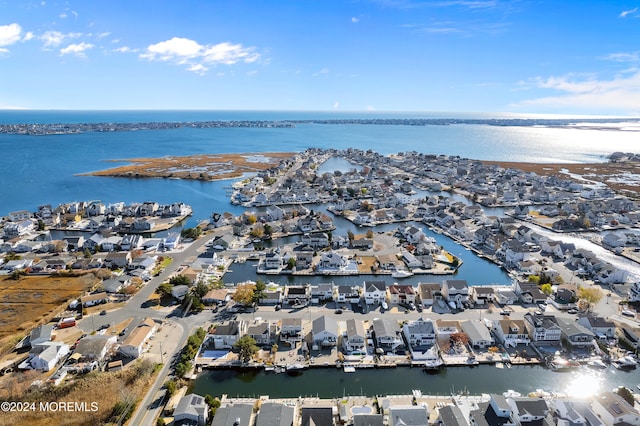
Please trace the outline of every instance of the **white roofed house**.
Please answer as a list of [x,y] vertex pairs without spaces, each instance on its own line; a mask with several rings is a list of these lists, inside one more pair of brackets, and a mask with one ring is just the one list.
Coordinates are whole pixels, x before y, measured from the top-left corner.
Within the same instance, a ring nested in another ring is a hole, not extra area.
[[39,344],[52,340],[53,325],[47,324],[43,324],[33,329],[30,334],[29,341],[30,345],[33,347]]
[[613,339],[615,336],[615,332],[616,328],[615,323],[604,318],[599,316],[587,315],[588,316],[581,317],[576,321],[581,325],[592,331],[598,338],[603,339]]
[[123,236],[120,245],[121,249],[126,251],[138,249],[142,247],[144,243],[144,239],[141,235],[135,234],[128,234]]
[[441,285],[437,283],[419,283],[417,292],[421,303],[425,307],[431,306],[439,300],[442,300]]
[[315,303],[322,301],[326,301],[333,300],[334,294],[334,286],[333,282],[329,283],[319,283],[311,286],[311,295],[312,299],[313,299],[317,299],[317,302],[314,300],[313,303]]
[[482,349],[494,344],[495,342],[489,330],[481,320],[469,320],[461,323],[461,327],[463,331],[469,338],[469,344],[476,349]]
[[557,323],[557,319],[552,315],[539,315],[528,312],[524,316],[525,325],[530,336],[533,342],[545,344],[559,344],[561,340],[562,329],[560,327]]
[[497,340],[506,347],[515,347],[519,344],[529,345],[530,339],[527,329],[523,320],[517,319],[501,319],[492,321],[492,331]]
[[338,342],[339,330],[337,322],[333,317],[323,315],[312,321],[312,336],[314,344],[324,347],[336,346]]
[[364,292],[363,292],[365,301],[367,305],[378,305],[385,301],[386,297],[386,283],[383,281],[375,281],[364,281],[363,284]]
[[46,341],[33,346],[26,361],[20,364],[18,368],[27,369],[31,369],[45,371],[49,371],[55,367],[69,352],[69,346],[59,342]]
[[508,398],[507,401],[512,410],[512,415],[518,425],[535,424],[531,422],[540,422],[548,416],[550,410],[545,400],[541,398]]
[[363,323],[361,320],[353,319],[346,320],[346,334],[343,338],[343,347],[346,353],[351,354],[355,352],[361,354],[366,354],[366,341],[367,337]]
[[318,266],[319,269],[324,270],[338,270],[347,266],[347,260],[342,256],[336,252],[330,251],[322,254]]
[[436,336],[434,324],[431,320],[419,318],[418,320],[405,323],[402,330],[406,340],[412,348],[430,346],[435,343]]

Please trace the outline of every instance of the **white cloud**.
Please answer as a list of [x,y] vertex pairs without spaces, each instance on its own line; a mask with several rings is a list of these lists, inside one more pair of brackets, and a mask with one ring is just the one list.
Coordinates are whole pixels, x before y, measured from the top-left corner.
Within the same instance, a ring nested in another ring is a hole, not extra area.
[[361,20],[357,17],[352,17],[351,20],[352,23],[357,23]]
[[258,61],[260,57],[253,47],[245,47],[240,44],[232,44],[227,42],[211,45],[202,45],[195,41],[187,38],[174,37],[171,39],[148,46],[145,53],[140,54],[140,58],[154,61],[154,60],[179,64],[185,64],[189,65],[188,70],[200,73],[209,69],[203,64],[212,65],[222,64],[231,65],[239,62],[250,63]]
[[92,44],[81,42],[83,43],[71,44],[64,48],[60,49],[60,55],[65,55],[70,54],[75,55],[79,57],[85,57],[85,51],[90,49],[95,46]]
[[24,41],[28,41],[34,38],[35,37],[33,33],[33,32],[28,31],[30,32],[25,33],[22,40]]
[[246,72],[246,75],[250,76],[253,75],[255,75],[259,72],[256,70],[253,70]]
[[376,108],[374,106],[368,105],[365,108],[366,111],[376,111]]
[[622,11],[619,15],[619,17],[624,18],[628,16],[628,15],[632,15],[636,13],[638,10],[637,6],[636,8],[630,9],[631,10]]
[[338,109],[339,107],[339,103],[340,102],[336,101],[333,106],[333,109]]
[[83,34],[79,33],[69,33],[65,34],[58,31],[47,31],[39,38],[44,41],[44,48],[56,47],[60,45],[67,40],[79,37]]
[[123,46],[112,50],[115,52],[120,53],[134,53],[138,51],[138,49],[133,49],[127,46]]
[[194,72],[199,75],[204,75],[208,70],[208,68],[201,64],[195,64],[188,68],[188,70]]
[[4,48],[0,48],[0,55],[3,54],[8,54],[10,52],[9,49]]
[[20,40],[22,29],[20,25],[16,23],[12,23],[12,24],[0,26],[0,46],[7,46],[15,43]]
[[536,88],[549,89],[561,93],[557,95],[526,100],[514,106],[541,106],[555,108],[571,108],[577,110],[591,110],[595,112],[612,111],[634,113],[638,113],[640,109],[640,69],[624,74],[619,74],[609,80],[599,79],[593,76],[566,75],[568,76],[542,78],[538,77],[531,81]]
[[59,14],[59,18],[64,19],[65,19],[69,16],[64,12],[63,12]]
[[321,75],[325,75],[329,73],[329,69],[328,68],[324,68],[319,71],[312,74],[313,77],[316,77]]
[[640,51],[636,51],[634,52],[628,52],[630,53],[623,52],[610,54],[604,57],[603,59],[619,62],[636,62],[640,61]]

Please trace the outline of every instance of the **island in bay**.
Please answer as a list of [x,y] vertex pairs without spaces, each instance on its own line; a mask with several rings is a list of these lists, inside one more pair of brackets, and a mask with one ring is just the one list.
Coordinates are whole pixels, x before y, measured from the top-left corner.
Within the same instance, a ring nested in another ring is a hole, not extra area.
[[[230,214],[223,205],[211,206],[211,216],[188,229],[180,225],[193,211],[179,199],[166,205],[149,199],[131,203],[88,200],[11,212],[2,221],[1,325],[3,352],[0,361],[0,397],[12,402],[64,398],[86,402],[86,389],[100,389],[105,395],[98,406],[82,405],[88,419],[117,422],[125,402],[135,424],[188,418],[194,411],[216,426],[231,418],[249,426],[275,410],[299,425],[312,418],[316,424],[359,424],[365,415],[380,425],[392,418],[420,419],[415,424],[489,424],[544,424],[573,410],[590,419],[606,416],[613,404],[631,425],[640,417],[633,405],[632,375],[602,374],[636,370],[640,325],[637,320],[640,205],[634,198],[636,155],[617,153],[605,164],[561,165],[502,163],[412,152],[384,156],[371,150],[311,148],[299,153],[226,154],[123,160],[132,164],[92,175],[213,180],[242,177],[230,187],[229,202],[245,207],[242,214]],[[287,394],[233,399],[224,382],[208,379],[245,372],[304,380],[313,370],[331,374],[383,374],[391,368],[424,384],[448,368],[469,367],[465,376],[488,367],[508,377],[510,366],[525,366],[555,385],[564,381],[551,378],[562,372],[594,372],[611,387],[625,384],[624,390],[580,397],[563,388],[528,388],[526,381],[484,391],[470,378],[465,386],[478,386],[477,397],[431,396],[420,383],[397,398],[383,392],[340,398],[340,390],[310,399]],[[482,283],[477,270],[461,278],[475,258],[503,271],[504,283]],[[40,424],[60,420],[57,414],[14,411],[8,421]],[[323,165],[334,158],[349,164],[345,169],[323,170]]]

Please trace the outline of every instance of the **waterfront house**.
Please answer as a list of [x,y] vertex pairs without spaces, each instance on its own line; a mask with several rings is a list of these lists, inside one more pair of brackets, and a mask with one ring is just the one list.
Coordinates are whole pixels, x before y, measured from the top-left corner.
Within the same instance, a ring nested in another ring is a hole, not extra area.
[[277,270],[283,267],[283,261],[282,257],[279,253],[275,252],[266,253],[263,265],[264,265],[264,269],[269,270]]
[[606,426],[604,422],[600,419],[598,417],[592,409],[587,401],[555,399],[551,401],[553,408],[553,416],[558,419],[558,424],[561,424],[560,421],[564,421],[567,426]]
[[262,292],[262,296],[259,300],[259,304],[264,305],[268,305],[272,306],[281,304],[283,299],[283,293],[282,289],[278,287],[279,288],[268,288]]
[[117,342],[117,337],[115,336],[101,335],[98,334],[94,335],[89,335],[82,338],[78,342],[74,352],[79,354],[79,359],[86,362],[96,362],[101,363]]
[[420,268],[424,266],[423,262],[417,257],[415,256],[411,253],[407,251],[403,251],[402,254],[402,259],[408,268]]
[[443,280],[442,290],[442,294],[449,303],[454,302],[458,308],[462,308],[462,307],[469,299],[469,288],[468,284],[466,280]]
[[360,302],[360,298],[359,287],[356,286],[340,285],[337,290],[337,299],[336,299],[338,303],[352,303],[356,304]]
[[347,266],[347,261],[344,257],[337,253],[332,251],[322,253],[318,266],[319,270],[330,271],[336,271],[346,266]]
[[518,299],[517,294],[508,287],[495,287],[494,290],[494,302],[495,302],[501,305],[511,305],[516,303]]
[[62,239],[67,242],[67,249],[70,251],[77,251],[82,249],[84,245],[86,239],[82,236],[67,236]]
[[296,269],[299,270],[307,269],[312,267],[313,261],[313,251],[297,251],[296,254]]
[[[107,279],[103,281],[101,285],[105,292],[110,294],[117,293],[125,286],[125,282],[119,279],[121,277],[117,277],[115,278]],[[130,284],[130,280],[129,278],[129,282]]]
[[640,413],[623,398],[614,392],[604,392],[594,397],[592,404],[592,409],[596,414],[607,426],[620,425],[636,425],[640,424]]
[[384,426],[383,418],[384,418],[382,414],[353,414],[353,426]]
[[489,286],[474,286],[470,288],[470,300],[477,306],[486,306],[494,300],[494,291],[493,287]]
[[3,228],[5,237],[10,238],[27,235],[32,232],[36,229],[36,222],[31,219],[26,219],[15,222],[11,222],[5,223]]
[[227,289],[212,289],[203,296],[202,301],[205,305],[221,305],[229,301],[230,299]]
[[459,321],[445,320],[439,319],[435,321],[435,328],[437,339],[442,340],[446,340],[448,341],[453,334],[461,332],[461,327]]
[[343,347],[346,353],[351,354],[355,352],[362,354],[366,354],[366,339],[367,337],[362,320],[352,319],[348,319],[346,322],[346,334],[343,338]]
[[392,284],[387,289],[388,295],[388,299],[390,303],[397,304],[402,303],[404,304],[415,303],[415,296],[416,296],[414,287],[411,285],[406,285]]
[[511,347],[515,347],[519,344],[529,345],[530,341],[529,335],[524,321],[519,319],[501,319],[492,321],[492,331],[498,342],[508,348]]
[[445,426],[468,426],[469,424],[466,419],[464,415],[459,407],[454,405],[446,405],[438,409],[438,421],[440,425]]
[[426,405],[392,405],[389,409],[389,426],[421,426],[430,424],[428,408]]
[[470,426],[511,426],[516,424],[512,419],[512,412],[511,407],[504,396],[500,394],[490,394],[489,401],[487,402],[480,402],[477,404],[477,408],[472,409],[469,414]]
[[436,336],[434,325],[430,319],[424,319],[420,318],[417,320],[408,322],[403,325],[402,330],[404,336],[409,345],[412,349],[431,346],[434,344]]
[[350,244],[350,245],[352,249],[365,250],[369,250],[373,248],[373,241],[372,239],[364,238],[356,238],[358,239],[353,239]]
[[19,210],[21,211],[16,211],[8,213],[9,220],[12,222],[17,222],[31,218],[32,214],[27,210]]
[[512,416],[517,425],[536,424],[532,422],[542,422],[547,416],[550,410],[545,400],[541,398],[532,398],[519,397],[515,398],[506,398],[512,410]]
[[231,349],[238,339],[246,334],[247,328],[247,323],[242,320],[233,320],[216,326],[215,331],[208,336],[212,339],[214,344],[214,349],[218,350],[225,349]]
[[563,342],[572,348],[581,348],[592,347],[594,338],[596,337],[594,333],[577,322],[577,321],[558,318],[557,323],[561,330],[561,338]]
[[334,426],[335,424],[333,412],[333,406],[322,406],[315,405],[311,406],[301,406],[301,426]]
[[614,322],[602,317],[590,314],[577,319],[578,323],[591,331],[601,340],[613,339],[615,336],[615,331],[616,327]]
[[129,251],[130,250],[134,250],[138,249],[142,247],[144,243],[144,239],[141,235],[135,234],[127,234],[122,237],[120,244],[121,250]]
[[[187,424],[201,426],[205,426],[207,423],[209,407],[202,396],[192,393],[182,397],[176,407],[173,414],[174,424]],[[221,406],[218,410],[222,410]]]
[[104,262],[105,266],[115,269],[126,269],[130,264],[132,259],[131,252],[109,252],[105,258]]
[[561,339],[562,330],[558,324],[555,315],[534,314],[527,312],[524,316],[525,325],[532,341],[536,343],[545,344],[559,344]]
[[311,298],[311,291],[310,286],[307,285],[303,286],[288,286],[285,288],[284,303],[291,305],[305,305],[309,303]]
[[179,246],[181,239],[180,234],[178,233],[171,233],[163,240],[162,245],[165,250],[174,250]]
[[432,306],[432,305],[440,300],[442,300],[441,285],[436,283],[419,283],[417,290],[420,301],[424,307]]
[[133,329],[121,344],[119,350],[123,354],[126,356],[134,359],[140,357],[145,350],[148,341],[155,333],[157,329],[157,325],[153,319],[149,318],[145,318],[135,329]]
[[540,286],[536,283],[532,282],[525,282],[517,281],[515,285],[515,292],[518,296],[521,302],[527,304],[537,304],[546,302],[548,296],[540,290]]
[[281,320],[280,335],[280,340],[293,346],[298,342],[302,341],[303,335],[302,318],[296,318],[286,317]]
[[404,344],[401,335],[401,330],[397,322],[392,320],[378,318],[373,320],[373,334],[377,347],[382,349],[386,352],[395,352],[403,347]]
[[275,402],[264,401],[260,406],[255,422],[255,426],[290,426],[294,424],[294,418],[296,417],[297,409],[297,405],[293,406]]
[[378,305],[385,301],[386,297],[386,284],[384,281],[372,280],[367,280],[363,282],[363,293],[365,301],[367,305]]
[[323,315],[312,321],[312,337],[314,344],[323,347],[329,347],[336,346],[338,342],[339,330],[337,322],[332,316]]
[[469,320],[461,323],[462,331],[468,336],[470,345],[475,349],[483,349],[493,345],[495,342],[488,329],[482,321],[478,320]]
[[334,294],[334,286],[333,282],[329,283],[320,283],[311,285],[311,293],[312,303],[320,303],[320,302],[333,300]]
[[315,233],[305,233],[302,237],[300,242],[304,245],[311,247],[315,249],[321,249],[329,246],[329,239],[327,234],[323,232],[319,232]]
[[276,343],[277,338],[279,331],[277,324],[272,324],[266,321],[257,321],[257,320],[248,325],[246,334],[253,338],[258,346],[263,346],[272,345]]
[[402,269],[404,267],[404,263],[397,258],[396,255],[390,254],[380,254],[375,256],[379,266],[379,268],[388,271],[393,271],[398,269]]

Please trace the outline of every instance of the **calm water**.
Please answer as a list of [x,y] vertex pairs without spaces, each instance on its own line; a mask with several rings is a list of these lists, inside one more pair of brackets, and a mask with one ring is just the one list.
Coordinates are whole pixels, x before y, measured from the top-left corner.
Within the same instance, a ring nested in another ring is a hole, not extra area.
[[[183,201],[194,206],[194,220],[205,219],[214,211],[241,212],[239,208],[230,206],[222,189],[230,182],[184,182],[160,179],[136,179],[77,176],[78,174],[107,168],[116,165],[105,160],[210,153],[290,151],[299,151],[309,147],[319,147],[372,149],[384,154],[413,150],[427,153],[457,155],[470,158],[512,161],[569,162],[597,162],[613,151],[635,152],[637,134],[609,131],[524,127],[502,127],[482,125],[409,126],[299,124],[296,128],[247,128],[189,129],[40,136],[0,135],[0,149],[9,166],[0,168],[0,214],[22,209],[35,210],[39,204],[49,203],[55,205],[68,201],[98,199],[104,202],[156,200],[160,202]],[[317,118],[404,117],[448,117],[445,113],[412,114],[364,114],[298,112],[150,111],[121,112],[27,111],[0,111],[0,123],[118,122],[225,120],[267,120]],[[471,117],[457,114],[459,118]]]
[[538,366],[515,366],[509,369],[499,369],[489,364],[473,368],[459,367],[443,369],[437,374],[427,374],[418,368],[361,369],[353,373],[346,373],[336,368],[320,368],[304,370],[302,375],[294,377],[284,374],[266,373],[258,370],[239,373],[232,370],[204,371],[192,385],[193,391],[201,395],[209,394],[219,396],[224,393],[231,397],[239,396],[252,397],[267,394],[274,398],[282,397],[317,396],[325,398],[340,397],[344,395],[361,395],[410,394],[413,389],[420,389],[424,394],[447,395],[467,390],[470,394],[478,395],[482,393],[500,393],[512,389],[525,395],[538,389],[567,393],[574,396],[586,396],[622,385],[635,390],[640,376],[637,372],[621,372],[612,368],[602,371],[585,370],[561,373],[553,372]]

